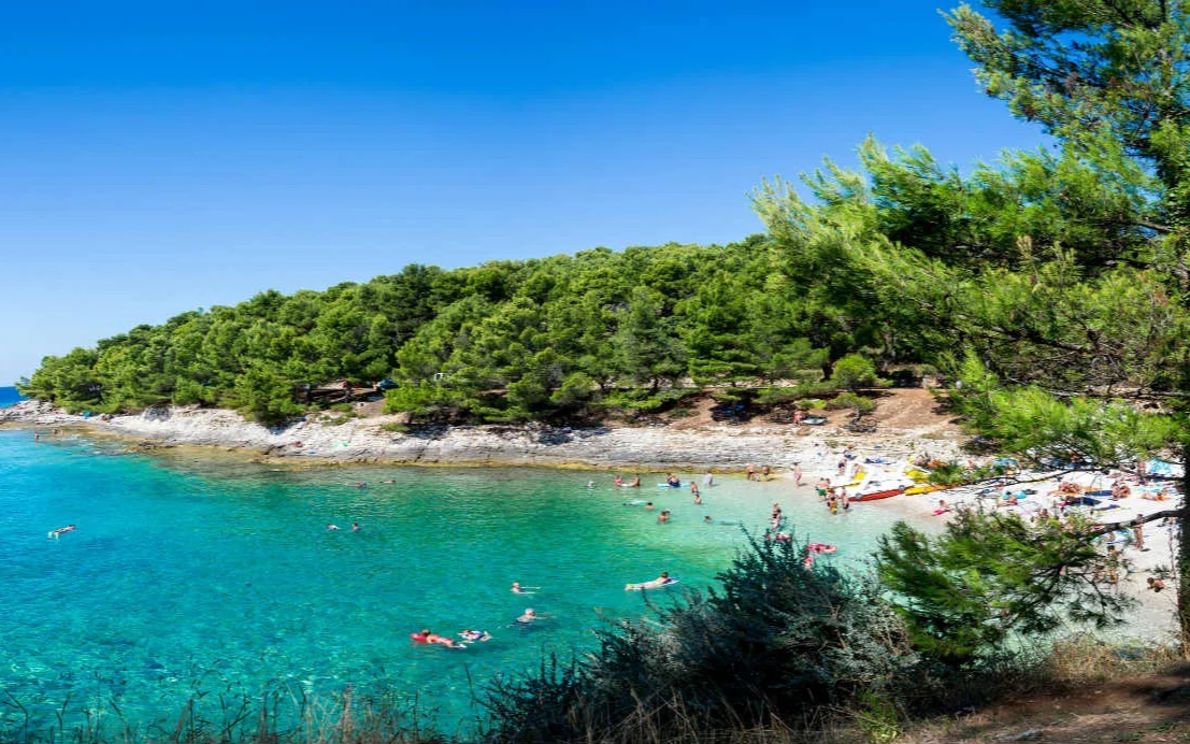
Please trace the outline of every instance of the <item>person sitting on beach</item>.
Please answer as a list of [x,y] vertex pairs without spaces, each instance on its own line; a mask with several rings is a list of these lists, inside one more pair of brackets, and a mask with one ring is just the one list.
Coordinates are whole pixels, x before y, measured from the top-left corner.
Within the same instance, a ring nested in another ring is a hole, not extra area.
[[540,617],[533,608],[526,608],[523,614],[517,618],[516,622],[527,625],[541,618]]
[[340,529],[338,526],[332,523],[328,523],[327,526],[327,531],[339,531]]
[[1147,581],[1148,589],[1156,593],[1158,593],[1165,588],[1165,583],[1162,578],[1148,577]]
[[657,519],[658,523],[666,523],[670,520],[671,514],[669,510],[662,510],[659,514]]
[[1018,505],[1018,499],[1016,495],[1009,492],[1006,492],[998,502],[997,505],[999,507],[1014,506]]
[[843,458],[839,460],[837,467],[837,473],[840,477],[844,476],[846,471],[847,465],[847,458]]
[[641,479],[640,475],[636,475],[632,481],[629,485],[630,488],[637,488],[641,487]]
[[944,499],[939,499],[938,508],[933,511],[934,515],[941,515],[950,512],[951,508]]

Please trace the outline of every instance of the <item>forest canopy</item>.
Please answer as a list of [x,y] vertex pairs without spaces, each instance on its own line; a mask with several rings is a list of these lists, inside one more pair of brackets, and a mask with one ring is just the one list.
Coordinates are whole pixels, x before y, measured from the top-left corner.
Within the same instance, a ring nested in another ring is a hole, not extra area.
[[603,248],[541,259],[496,262],[451,271],[417,264],[361,284],[343,283],[322,291],[264,292],[239,305],[183,313],[157,326],[144,325],[61,356],[47,357],[22,390],[77,411],[107,412],[132,411],[159,404],[231,406],[262,422],[275,423],[308,410],[301,391],[339,379],[363,386],[390,379],[389,408],[424,414],[448,413],[474,420],[509,421],[589,412],[595,406],[654,404],[674,389],[743,383],[755,386],[781,381],[813,382],[829,375],[833,361],[859,349],[885,360],[902,352],[877,315],[852,303],[845,289],[819,283],[763,235],[724,246],[670,245],[614,251]]

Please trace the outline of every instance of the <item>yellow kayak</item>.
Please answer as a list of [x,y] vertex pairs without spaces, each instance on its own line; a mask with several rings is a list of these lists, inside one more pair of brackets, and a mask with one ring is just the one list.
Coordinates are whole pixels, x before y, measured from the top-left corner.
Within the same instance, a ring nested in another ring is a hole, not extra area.
[[905,475],[907,476],[916,482],[923,482],[927,480],[930,474],[929,472],[918,468],[912,468],[905,471]]
[[907,495],[911,495],[927,493],[944,489],[946,486],[935,484],[919,484],[905,489],[904,494]]

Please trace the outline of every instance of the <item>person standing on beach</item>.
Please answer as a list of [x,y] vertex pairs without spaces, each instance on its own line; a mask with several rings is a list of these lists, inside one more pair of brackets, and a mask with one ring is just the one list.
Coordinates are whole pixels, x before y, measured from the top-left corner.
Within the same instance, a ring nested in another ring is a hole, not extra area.
[[1145,552],[1144,534],[1143,521],[1137,520],[1133,527],[1134,544],[1138,551]]

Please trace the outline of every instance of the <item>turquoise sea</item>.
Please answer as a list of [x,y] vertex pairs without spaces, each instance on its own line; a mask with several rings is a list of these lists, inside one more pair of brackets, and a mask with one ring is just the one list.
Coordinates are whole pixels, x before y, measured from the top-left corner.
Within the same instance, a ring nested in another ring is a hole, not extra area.
[[15,387],[0,387],[0,408],[2,408],[13,404],[21,400],[22,398]]
[[[613,488],[610,474],[504,469],[333,468],[291,469],[256,465],[212,455],[128,453],[123,445],[44,434],[39,444],[27,430],[0,431],[0,688],[0,738],[27,725],[31,731],[99,725],[137,737],[173,727],[190,700],[206,719],[218,721],[231,700],[332,701],[350,684],[357,700],[388,690],[388,700],[416,704],[420,713],[449,729],[468,726],[476,713],[471,694],[493,675],[533,667],[551,650],[565,657],[593,646],[592,629],[614,619],[645,614],[644,596],[624,591],[624,583],[649,580],[665,569],[682,580],[677,590],[706,586],[745,540],[740,527],[703,525],[704,514],[762,529],[773,501],[781,501],[801,536],[839,544],[838,564],[860,563],[894,516],[888,510],[860,504],[845,516],[831,517],[809,491],[782,480],[761,484],[728,478],[704,492],[705,505],[694,506],[687,491],[656,488],[663,475],[647,476],[640,491]],[[413,645],[408,634],[423,627],[452,635],[465,628],[488,629],[494,639],[461,651]],[[622,503],[629,498],[652,499],[675,515],[670,524],[657,524],[655,513]],[[549,617],[532,628],[513,627],[512,621],[529,605]],[[542,588],[531,598],[510,593],[512,581]],[[50,540],[47,531],[71,523],[78,530]]]

